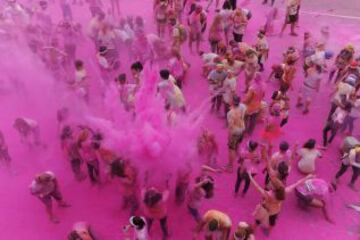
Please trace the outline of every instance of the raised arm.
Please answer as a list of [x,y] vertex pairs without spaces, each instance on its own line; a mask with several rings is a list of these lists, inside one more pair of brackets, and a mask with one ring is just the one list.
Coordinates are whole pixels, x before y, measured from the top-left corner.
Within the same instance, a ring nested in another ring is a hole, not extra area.
[[222,171],[218,170],[206,165],[202,165],[201,167],[202,171],[206,172],[204,171],[206,171],[214,173],[218,173]]
[[307,180],[314,178],[314,175],[312,174],[310,174],[305,177],[299,180],[295,183],[287,187],[286,188],[286,193],[290,193],[291,192],[298,186],[302,184]]
[[248,174],[251,182],[257,190],[262,196],[266,196],[266,192],[254,179],[250,173]]

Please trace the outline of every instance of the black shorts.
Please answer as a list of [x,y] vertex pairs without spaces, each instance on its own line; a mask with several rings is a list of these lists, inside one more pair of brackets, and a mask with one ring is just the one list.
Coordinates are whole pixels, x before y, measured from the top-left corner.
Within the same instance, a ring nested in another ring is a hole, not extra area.
[[38,198],[45,204],[47,208],[50,208],[52,203],[52,199],[53,197],[56,201],[60,201],[62,200],[62,196],[58,189],[55,189],[55,190],[45,196],[41,197]]
[[279,214],[273,214],[275,215],[270,215],[269,218],[269,224],[271,227],[275,226],[278,215]]
[[314,198],[310,196],[306,196],[300,192],[296,189],[295,190],[295,195],[297,196],[299,203],[303,205],[307,205],[311,204],[311,203],[313,199]]
[[243,138],[243,134],[232,134],[229,136],[228,143],[228,148],[232,150],[237,150],[239,145],[241,142]]
[[295,15],[288,15],[287,19],[287,23],[291,24],[292,23],[296,23],[298,19],[298,15],[297,14]]

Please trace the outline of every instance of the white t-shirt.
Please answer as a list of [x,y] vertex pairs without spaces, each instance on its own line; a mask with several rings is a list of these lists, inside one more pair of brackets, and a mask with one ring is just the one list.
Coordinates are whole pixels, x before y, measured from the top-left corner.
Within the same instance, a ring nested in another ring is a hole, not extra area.
[[204,64],[211,65],[215,64],[214,63],[214,59],[218,57],[220,55],[213,53],[204,53],[202,56],[202,61],[203,59]]
[[223,84],[224,92],[223,96],[224,102],[229,104],[232,98],[233,94],[233,92],[235,92],[237,88],[237,81],[236,77],[231,77],[233,78],[226,78]]
[[298,153],[301,157],[301,158],[298,163],[298,168],[299,168],[301,172],[309,174],[315,172],[315,162],[318,157],[321,157],[321,152],[315,149],[310,150],[310,149],[303,148],[299,150]]

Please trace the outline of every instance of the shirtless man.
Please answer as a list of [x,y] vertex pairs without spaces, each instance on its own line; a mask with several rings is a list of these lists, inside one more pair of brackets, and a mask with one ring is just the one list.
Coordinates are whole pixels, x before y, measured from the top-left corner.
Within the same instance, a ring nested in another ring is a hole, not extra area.
[[230,217],[226,214],[220,211],[216,210],[208,210],[204,215],[196,230],[196,232],[193,239],[197,239],[198,234],[203,230],[205,229],[205,239],[208,240],[213,240],[217,239],[224,240],[228,240],[229,238],[230,233],[232,224]]

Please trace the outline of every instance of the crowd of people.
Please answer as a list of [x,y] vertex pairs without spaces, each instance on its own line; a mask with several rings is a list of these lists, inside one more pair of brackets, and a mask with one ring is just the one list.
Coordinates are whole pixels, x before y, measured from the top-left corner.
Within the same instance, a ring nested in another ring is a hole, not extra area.
[[[153,21],[134,15],[124,15],[120,0],[111,0],[110,6],[100,0],[78,1],[59,0],[60,8],[51,1],[32,1],[6,0],[0,16],[0,36],[4,41],[14,39],[15,35],[23,37],[34,55],[40,59],[55,79],[84,104],[90,105],[95,78],[100,78],[101,91],[104,95],[109,88],[116,88],[119,102],[125,113],[134,119],[138,118],[136,104],[138,95],[147,79],[145,67],[157,69],[156,96],[162,99],[163,108],[167,115],[169,127],[176,124],[176,119],[189,114],[189,107],[183,90],[191,87],[189,72],[198,67],[202,70],[198,78],[206,81],[209,90],[207,101],[210,113],[224,122],[228,133],[227,146],[220,145],[214,130],[204,127],[197,140],[198,157],[194,160],[200,163],[200,175],[190,166],[174,170],[178,174],[165,177],[163,187],[151,185],[148,180],[150,172],[141,170],[136,162],[105,145],[106,137],[101,131],[85,123],[71,121],[72,110],[65,106],[53,113],[58,119],[60,144],[64,159],[69,165],[76,182],[89,180],[91,184],[100,186],[116,179],[120,180],[123,213],[129,215],[129,223],[124,226],[124,239],[150,240],[152,224],[158,220],[162,231],[162,239],[178,239],[168,226],[168,217],[171,213],[168,208],[172,194],[178,207],[185,205],[184,211],[194,219],[194,240],[203,232],[205,239],[228,239],[255,240],[259,228],[269,235],[278,218],[288,194],[295,193],[300,207],[312,207],[321,209],[326,220],[333,223],[328,204],[330,193],[336,191],[341,176],[351,167],[353,173],[349,185],[354,191],[360,172],[360,142],[356,137],[355,123],[360,114],[360,58],[354,46],[348,44],[335,56],[328,43],[329,33],[327,28],[322,28],[322,38],[318,39],[310,32],[305,32],[303,38],[297,38],[303,47],[289,46],[283,53],[273,52],[267,38],[282,38],[288,24],[291,37],[297,37],[301,0],[285,0],[285,17],[280,33],[274,31],[274,21],[278,16],[278,3],[272,0],[265,23],[258,26],[256,41],[247,42],[247,26],[252,20],[252,11],[234,0],[201,1],[197,0],[153,0]],[[312,103],[321,90],[324,80],[333,90],[329,98],[330,108],[322,133],[322,144],[318,144],[312,134],[302,146],[283,140],[284,129],[291,120],[291,112],[297,109],[305,116],[312,110]],[[236,225],[226,212],[215,209],[203,209],[203,203],[215,195],[216,174],[232,174],[234,178],[234,197],[237,197],[242,183],[241,196],[245,198],[249,188],[254,188],[262,197],[255,209],[252,220],[242,220]],[[36,175],[30,187],[30,192],[42,202],[51,221],[55,223],[59,222],[52,205],[53,199],[62,207],[71,207],[61,192],[61,180],[50,170]],[[339,131],[343,133],[339,169],[334,175],[334,179],[327,181],[316,176],[316,163],[332,143]],[[22,144],[30,148],[47,148],[42,139],[41,126],[35,118],[19,117],[12,122]],[[96,226],[85,222],[77,222],[68,235],[69,240],[96,240]],[[0,131],[0,162],[9,169],[13,160],[4,136]],[[94,50],[91,57],[97,64],[94,71],[86,59],[80,59],[77,50],[86,40]],[[90,11],[91,19],[85,28],[73,12],[74,4]],[[62,14],[62,20],[56,24],[50,12],[50,8],[59,8]],[[219,150],[223,146],[228,150],[227,165],[219,162]],[[296,170],[304,176],[294,183],[288,183],[287,178]],[[269,55],[280,54],[282,60],[272,66],[268,61]],[[276,91],[268,94],[269,85],[276,85]],[[203,65],[197,66],[191,60],[196,57]],[[298,90],[295,82],[299,79],[304,79]],[[290,111],[292,98],[296,103],[296,107]],[[126,58],[131,60],[130,68],[126,68]],[[147,30],[154,27],[154,32]]]

